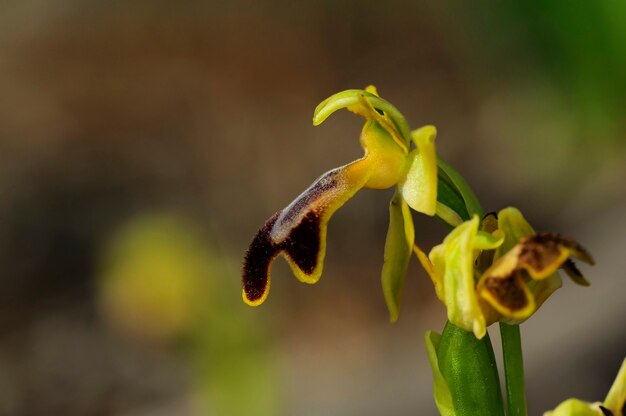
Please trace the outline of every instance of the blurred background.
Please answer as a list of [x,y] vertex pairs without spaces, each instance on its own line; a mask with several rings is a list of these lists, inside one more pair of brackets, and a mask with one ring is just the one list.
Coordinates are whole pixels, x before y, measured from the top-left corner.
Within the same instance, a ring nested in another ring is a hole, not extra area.
[[[358,158],[361,120],[344,111],[316,129],[310,124],[314,106],[333,92],[372,84],[404,113],[411,125],[436,124],[439,152],[471,182],[487,212],[515,204],[538,230],[554,230],[579,240],[596,256],[597,266],[583,269],[593,286],[585,289],[568,282],[522,327],[530,414],[535,416],[571,396],[602,401],[626,352],[624,289],[626,210],[626,2],[594,2],[330,1],[162,1],[110,2],[10,0],[0,4],[0,415],[435,415],[429,367],[423,345],[425,330],[441,330],[446,317],[424,272],[412,261],[399,323],[389,324],[379,279],[391,191],[362,191],[331,219],[324,276],[316,286],[303,285],[295,280],[282,260],[274,265],[272,292],[264,306],[252,309],[240,300],[240,265],[245,248],[260,226],[325,171]],[[437,222],[415,215],[417,242],[426,249],[440,241],[447,231]]]

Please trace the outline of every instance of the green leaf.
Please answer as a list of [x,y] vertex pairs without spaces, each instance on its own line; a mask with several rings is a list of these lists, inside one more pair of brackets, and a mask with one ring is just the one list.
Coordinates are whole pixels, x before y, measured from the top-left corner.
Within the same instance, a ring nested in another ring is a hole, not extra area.
[[384,249],[384,262],[382,270],[382,286],[385,299],[390,315],[391,322],[397,321],[399,313],[399,307],[409,260],[411,256],[414,242],[414,228],[410,210],[408,206],[397,190],[390,203],[389,211],[390,215],[390,221]]
[[476,196],[473,192],[470,187],[461,175],[449,165],[443,161],[439,156],[438,159],[439,170],[443,172],[443,175],[449,184],[453,186],[463,199],[465,206],[470,217],[474,215],[483,216],[483,212],[479,202]]
[[426,348],[429,361],[431,365],[433,376],[433,385],[434,399],[441,416],[456,416],[453,405],[451,393],[445,380],[439,369],[439,364],[437,355],[437,351],[442,336],[437,333],[432,331],[426,331],[425,338]]
[[[440,167],[438,175],[438,183],[437,198],[438,202],[456,212],[462,220],[469,220],[470,218],[462,196],[455,190],[454,186],[450,184],[449,180]],[[441,218],[447,222],[445,218]]]

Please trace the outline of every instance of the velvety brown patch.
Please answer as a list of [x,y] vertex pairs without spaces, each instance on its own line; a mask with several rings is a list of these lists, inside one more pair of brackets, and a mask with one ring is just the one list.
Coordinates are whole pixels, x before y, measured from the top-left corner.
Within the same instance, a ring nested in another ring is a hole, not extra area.
[[484,281],[484,287],[497,301],[500,304],[512,311],[516,311],[524,309],[528,304],[527,294],[524,290],[524,275],[526,272],[522,270],[515,270],[512,273],[505,277],[487,277]]
[[522,248],[519,257],[520,264],[527,264],[534,270],[540,272],[546,269],[557,260],[561,253],[561,247],[562,237],[555,233],[538,233],[534,235],[524,238],[521,242]]
[[312,211],[305,215],[300,223],[289,233],[288,237],[281,246],[286,251],[289,256],[305,274],[312,274],[316,265],[321,243],[320,238],[320,216],[316,213]]
[[[534,270],[540,273],[554,264],[560,257],[564,249],[570,250],[572,256],[576,257],[590,264],[594,264],[593,258],[582,246],[575,241],[571,239],[563,237],[556,233],[541,232],[532,236],[522,239],[520,243],[522,247],[519,258],[520,264],[525,264]],[[575,282],[581,282],[582,275],[573,263],[563,265],[565,270]]]
[[243,286],[247,299],[251,302],[261,299],[264,294],[267,290],[270,264],[281,250],[280,246],[272,243],[270,236],[270,232],[277,218],[280,214],[280,211],[267,221],[254,237],[246,253],[244,260],[242,279]]
[[242,283],[248,301],[255,302],[262,298],[268,288],[270,265],[280,252],[285,251],[288,255],[305,274],[312,274],[316,266],[321,244],[320,234],[321,230],[320,223],[320,216],[313,211],[306,214],[298,225],[291,230],[285,240],[277,244],[273,244],[270,233],[281,211],[277,213],[269,219],[256,235],[250,245],[244,259]]
[[313,202],[319,199],[330,190],[338,186],[337,177],[342,168],[336,168],[322,175],[294,201],[288,206],[286,211],[283,211],[284,215],[280,223],[289,223],[294,221],[304,210],[309,209]]

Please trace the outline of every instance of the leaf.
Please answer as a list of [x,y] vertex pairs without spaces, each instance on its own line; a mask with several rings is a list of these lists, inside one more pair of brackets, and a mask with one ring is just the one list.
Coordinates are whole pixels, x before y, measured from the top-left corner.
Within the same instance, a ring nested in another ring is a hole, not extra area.
[[477,215],[482,218],[483,213],[482,209],[475,194],[473,192],[470,187],[460,174],[454,169],[440,158],[438,158],[438,165],[444,176],[462,197],[469,216]]

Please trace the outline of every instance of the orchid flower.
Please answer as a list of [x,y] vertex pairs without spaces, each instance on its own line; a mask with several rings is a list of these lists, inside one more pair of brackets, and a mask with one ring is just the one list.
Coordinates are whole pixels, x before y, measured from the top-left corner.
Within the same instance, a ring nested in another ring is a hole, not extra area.
[[591,403],[573,398],[564,401],[553,410],[544,413],[544,416],[622,416],[623,409],[626,399],[626,359],[624,359],[618,374],[603,403],[597,402]]
[[285,208],[271,216],[253,239],[246,254],[243,269],[243,300],[252,307],[261,304],[267,297],[270,285],[270,269],[273,261],[280,253],[285,257],[294,275],[304,283],[316,283],[322,275],[326,246],[327,225],[333,213],[362,188],[377,189],[396,188],[390,204],[390,223],[386,241],[382,274],[383,290],[392,320],[397,319],[399,300],[414,241],[414,231],[410,208],[430,216],[437,214],[449,222],[460,222],[450,208],[437,201],[437,160],[435,146],[436,129],[432,126],[425,126],[412,132],[402,114],[391,104],[379,97],[375,88],[371,86],[363,90],[347,90],[333,95],[319,104],[314,113],[313,124],[318,125],[334,112],[344,108],[366,119],[359,139],[365,154],[360,159],[325,173]]
[[414,251],[433,282],[437,296],[446,306],[449,320],[460,328],[473,332],[478,339],[486,334],[486,327],[497,321],[513,324],[518,324],[529,318],[553,292],[562,285],[557,269],[562,268],[574,282],[584,286],[589,285],[571,259],[571,256],[593,265],[592,256],[576,242],[554,233],[536,233],[516,208],[506,208],[497,215],[488,215],[480,222],[477,215],[455,228],[445,239],[443,243],[433,248],[427,257],[416,245]]

